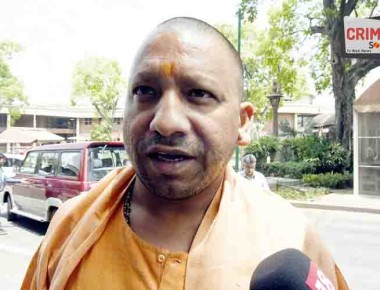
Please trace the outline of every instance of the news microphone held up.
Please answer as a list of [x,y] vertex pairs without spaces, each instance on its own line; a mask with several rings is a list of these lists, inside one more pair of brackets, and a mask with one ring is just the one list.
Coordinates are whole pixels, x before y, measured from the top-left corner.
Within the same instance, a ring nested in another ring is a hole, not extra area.
[[307,256],[300,251],[295,249],[285,249],[274,254],[268,257],[261,262],[253,273],[250,284],[250,290],[332,290],[336,290],[332,282],[324,275],[322,271],[317,268],[316,264],[311,261]]

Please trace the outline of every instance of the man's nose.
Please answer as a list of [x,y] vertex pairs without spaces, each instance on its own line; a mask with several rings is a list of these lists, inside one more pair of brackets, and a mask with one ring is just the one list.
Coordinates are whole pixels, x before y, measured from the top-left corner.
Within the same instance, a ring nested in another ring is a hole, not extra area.
[[173,90],[166,92],[161,96],[160,102],[158,102],[155,114],[150,124],[150,130],[157,132],[163,136],[170,136],[177,133],[185,134],[189,131],[190,127],[189,121],[187,117],[186,106],[179,93]]

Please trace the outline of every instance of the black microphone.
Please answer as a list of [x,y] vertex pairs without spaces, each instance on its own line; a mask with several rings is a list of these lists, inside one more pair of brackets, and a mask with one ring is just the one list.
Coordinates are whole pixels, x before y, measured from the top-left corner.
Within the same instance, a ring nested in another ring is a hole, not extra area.
[[295,249],[285,249],[274,254],[261,261],[254,272],[251,279],[250,286],[250,290],[330,290],[336,290],[332,283],[315,264],[304,254],[300,251]]

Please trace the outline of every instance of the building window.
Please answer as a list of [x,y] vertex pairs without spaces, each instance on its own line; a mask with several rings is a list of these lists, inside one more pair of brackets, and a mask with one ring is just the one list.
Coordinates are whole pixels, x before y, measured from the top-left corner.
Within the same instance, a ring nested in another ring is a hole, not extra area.
[[85,118],[84,121],[84,125],[92,125],[92,118]]
[[314,115],[298,115],[297,120],[298,129],[299,128],[307,128],[311,126],[313,121]]
[[120,125],[121,123],[121,118],[115,118],[114,121],[115,124]]
[[7,115],[5,114],[0,114],[0,127],[2,127],[6,128],[7,126]]

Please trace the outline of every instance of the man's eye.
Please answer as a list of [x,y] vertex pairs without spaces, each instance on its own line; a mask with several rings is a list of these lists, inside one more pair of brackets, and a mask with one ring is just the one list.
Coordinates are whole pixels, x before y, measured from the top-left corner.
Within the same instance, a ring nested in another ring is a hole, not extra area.
[[155,90],[152,88],[148,86],[139,86],[133,89],[133,95],[142,96],[155,96],[156,94]]
[[213,97],[212,94],[204,90],[200,89],[193,89],[188,92],[188,96],[190,97],[201,98],[211,98]]

